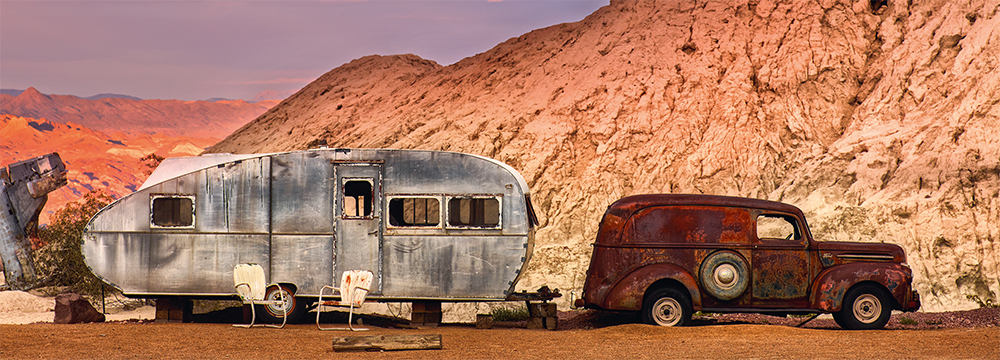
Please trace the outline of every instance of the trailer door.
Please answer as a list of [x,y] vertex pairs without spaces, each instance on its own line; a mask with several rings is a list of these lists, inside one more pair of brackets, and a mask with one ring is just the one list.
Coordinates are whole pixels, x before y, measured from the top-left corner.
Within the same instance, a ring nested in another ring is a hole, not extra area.
[[381,278],[381,211],[382,189],[381,182],[383,167],[382,162],[358,162],[336,161],[334,165],[334,174],[338,187],[334,205],[336,228],[335,270],[334,279],[338,282],[343,271],[358,270],[370,270],[375,276],[370,294],[381,294],[382,285]]

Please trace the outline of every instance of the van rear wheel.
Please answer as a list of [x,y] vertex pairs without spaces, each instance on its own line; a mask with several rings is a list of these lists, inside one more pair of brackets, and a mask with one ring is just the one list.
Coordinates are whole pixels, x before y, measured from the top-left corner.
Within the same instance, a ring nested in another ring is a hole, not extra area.
[[663,326],[683,326],[689,324],[692,314],[692,308],[691,303],[686,294],[674,288],[660,288],[651,293],[644,299],[641,313],[643,321],[649,324]]

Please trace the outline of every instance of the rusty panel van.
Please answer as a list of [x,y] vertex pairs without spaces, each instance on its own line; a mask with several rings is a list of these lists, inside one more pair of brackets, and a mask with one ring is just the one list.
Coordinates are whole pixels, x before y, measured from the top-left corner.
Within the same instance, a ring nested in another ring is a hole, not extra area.
[[690,321],[693,311],[720,312],[751,312],[780,315],[788,314],[832,313],[839,326],[850,329],[875,329],[885,326],[892,310],[913,311],[920,307],[919,295],[911,287],[912,275],[902,248],[894,244],[837,242],[820,242],[813,239],[802,211],[794,206],[766,200],[706,195],[657,194],[632,196],[618,200],[607,209],[600,225],[582,295],[574,305],[596,309],[640,312],[644,322],[665,326],[684,325]]

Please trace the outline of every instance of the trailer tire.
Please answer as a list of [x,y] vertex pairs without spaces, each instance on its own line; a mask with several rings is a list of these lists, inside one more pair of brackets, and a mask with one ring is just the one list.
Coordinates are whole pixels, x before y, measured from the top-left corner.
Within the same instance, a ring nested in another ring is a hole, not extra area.
[[655,290],[645,297],[642,307],[641,314],[643,321],[649,324],[663,326],[684,326],[689,323],[693,312],[691,302],[685,293],[673,287],[667,287]]
[[[305,299],[294,296],[294,293],[290,287],[286,285],[268,287],[265,294],[265,299],[270,300],[280,300],[279,289],[284,292],[286,301],[285,306],[288,306],[288,316],[287,323],[295,323],[305,314],[306,303]],[[285,315],[282,306],[268,305],[259,305],[257,312],[263,321],[271,323],[282,323]]]
[[835,321],[843,328],[853,330],[865,330],[880,329],[884,327],[890,318],[892,307],[889,297],[886,292],[877,286],[870,284],[861,284],[850,289],[843,298],[840,311],[833,313]]

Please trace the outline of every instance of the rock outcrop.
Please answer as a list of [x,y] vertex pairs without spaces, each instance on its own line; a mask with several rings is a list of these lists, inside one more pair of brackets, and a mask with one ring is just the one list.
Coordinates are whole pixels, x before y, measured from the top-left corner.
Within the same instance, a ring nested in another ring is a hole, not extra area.
[[87,299],[78,294],[72,293],[59,294],[55,299],[55,314],[53,322],[57,324],[70,324],[100,322],[106,321],[106,316],[98,311],[91,305]]
[[807,212],[816,239],[898,243],[905,248],[927,311],[968,309],[977,306],[965,296],[996,299],[1000,289],[1000,126],[1000,6],[996,1],[809,1],[615,1],[581,21],[543,28],[507,41],[486,52],[445,67],[412,55],[365,57],[337,67],[212,148],[208,152],[265,152],[301,149],[324,143],[337,147],[386,147],[461,151],[492,157],[512,165],[528,178],[540,220],[534,258],[519,286],[526,290],[545,285],[565,290],[581,287],[597,226],[606,206],[622,196],[641,193],[706,193],[765,198],[797,205]]

